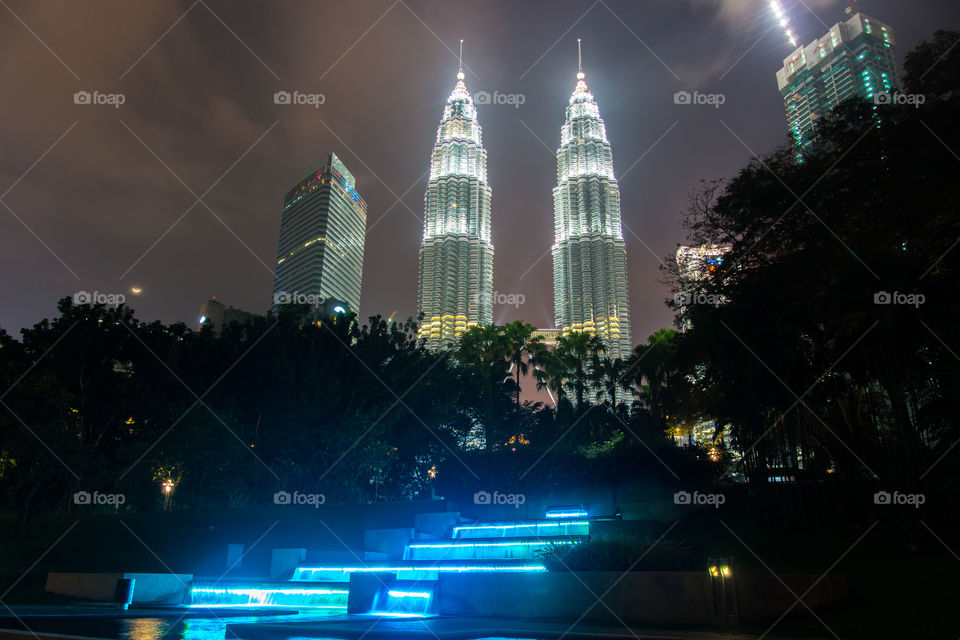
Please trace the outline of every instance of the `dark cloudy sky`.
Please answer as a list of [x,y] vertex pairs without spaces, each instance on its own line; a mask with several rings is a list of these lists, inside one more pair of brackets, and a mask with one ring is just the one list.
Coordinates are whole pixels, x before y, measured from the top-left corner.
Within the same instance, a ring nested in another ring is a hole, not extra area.
[[[586,79],[599,102],[614,152],[628,253],[634,342],[671,322],[657,268],[684,238],[679,222],[688,194],[701,180],[730,176],[755,152],[764,153],[786,140],[783,107],[774,76],[790,49],[765,0],[440,1],[188,0],[166,2],[2,0],[0,11],[0,255],[0,325],[11,334],[55,313],[55,300],[76,291],[125,292],[138,285],[144,292],[130,302],[141,319],[195,322],[200,305],[208,298],[263,313],[270,300],[282,197],[312,161],[332,149],[349,166],[370,209],[361,314],[416,314],[417,268],[427,164],[444,102],[455,82],[457,42],[464,38],[468,90],[524,95],[523,106],[479,106],[493,199],[496,292],[525,296],[523,307],[495,307],[496,321],[522,320],[552,327],[552,190],[563,109],[575,83],[577,37],[583,38]],[[955,0],[862,0],[861,9],[894,27],[900,56],[938,28],[960,28],[960,7]],[[800,40],[807,43],[843,17],[844,0],[782,0]],[[277,90],[324,94],[321,108],[273,104]],[[724,94],[721,108],[673,104],[678,90]],[[75,91],[124,94],[121,106],[73,104]]]

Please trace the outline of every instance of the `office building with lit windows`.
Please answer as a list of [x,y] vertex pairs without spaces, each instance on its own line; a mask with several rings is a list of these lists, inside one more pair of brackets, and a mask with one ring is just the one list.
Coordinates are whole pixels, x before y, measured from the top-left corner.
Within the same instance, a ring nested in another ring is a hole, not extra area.
[[826,35],[803,47],[799,47],[784,60],[783,66],[777,73],[778,87],[784,99],[789,130],[796,145],[802,148],[811,141],[816,121],[841,102],[853,97],[875,100],[881,95],[889,96],[901,90],[894,58],[895,39],[892,28],[857,11],[845,22],[835,24]]
[[453,345],[462,333],[470,327],[492,323],[493,246],[491,240],[491,190],[487,183],[486,156],[474,103],[464,84],[464,75],[461,69],[454,89],[446,103],[432,153],[429,180],[425,198],[424,233],[419,255],[419,311],[422,315],[420,334],[429,349],[439,349]]
[[554,190],[554,243],[552,249],[554,278],[555,322],[562,336],[576,331],[594,334],[604,341],[608,357],[626,357],[632,351],[629,312],[626,251],[621,228],[620,193],[613,169],[612,151],[596,101],[586,86],[584,73],[579,71],[575,88],[566,109],[566,118],[561,130],[561,144],[557,152],[557,186]]
[[317,308],[326,300],[342,301],[353,312],[359,312],[366,228],[367,206],[355,189],[355,178],[334,153],[330,153],[308,169],[300,183],[286,194],[283,203],[274,285],[273,309],[286,302],[313,301]]

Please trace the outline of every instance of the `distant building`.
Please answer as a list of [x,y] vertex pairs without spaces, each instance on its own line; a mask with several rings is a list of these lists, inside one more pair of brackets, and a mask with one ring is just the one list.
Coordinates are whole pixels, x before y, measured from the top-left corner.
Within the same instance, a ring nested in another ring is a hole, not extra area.
[[558,339],[561,334],[561,330],[557,329],[538,329],[533,331],[531,338],[540,338],[542,344],[551,349],[556,347]]
[[241,323],[248,319],[257,316],[255,314],[235,308],[231,306],[225,306],[214,298],[213,298],[202,304],[197,324],[197,331],[201,330],[205,326],[211,326],[216,335],[220,335],[224,327],[234,322]]
[[334,153],[330,153],[308,169],[300,183],[286,194],[283,203],[273,294],[273,308],[285,303],[304,302],[316,306],[328,300],[342,301],[350,311],[359,312],[365,241],[367,206],[355,189],[355,178]]
[[895,39],[892,28],[857,11],[849,20],[834,25],[827,34],[804,47],[799,47],[784,60],[783,66],[777,73],[778,87],[784,99],[788,126],[797,147],[803,147],[811,141],[816,121],[841,102],[853,97],[879,101],[881,95],[890,96],[901,90],[894,58]]

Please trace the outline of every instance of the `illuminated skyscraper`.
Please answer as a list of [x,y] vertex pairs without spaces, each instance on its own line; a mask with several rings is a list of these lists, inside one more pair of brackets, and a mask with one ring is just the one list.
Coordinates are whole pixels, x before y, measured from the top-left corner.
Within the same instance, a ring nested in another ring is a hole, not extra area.
[[491,190],[487,183],[486,161],[476,109],[463,81],[465,76],[461,67],[456,85],[445,106],[431,159],[430,176],[425,198],[424,234],[419,257],[419,310],[423,317],[420,333],[429,348],[436,349],[452,345],[468,327],[492,323],[493,246],[491,242],[490,213]]
[[595,334],[606,343],[608,357],[628,356],[632,349],[629,315],[626,251],[621,229],[620,193],[613,169],[612,153],[594,96],[588,90],[581,67],[575,88],[566,111],[566,120],[561,131],[561,145],[557,153],[558,186],[554,190],[555,240],[552,250],[553,258],[556,325],[563,335],[578,331]]
[[901,90],[894,58],[895,41],[892,28],[857,11],[845,22],[835,24],[827,34],[804,47],[799,47],[784,60],[784,65],[777,73],[778,87],[784,99],[789,130],[797,146],[802,147],[811,141],[815,123],[831,109],[845,100],[856,96],[870,100],[882,94],[889,96]]
[[330,153],[307,170],[301,182],[286,194],[283,204],[274,288],[274,307],[279,304],[305,301],[318,306],[325,300],[343,301],[352,312],[359,312],[366,226],[367,206],[355,189],[355,179],[334,153]]

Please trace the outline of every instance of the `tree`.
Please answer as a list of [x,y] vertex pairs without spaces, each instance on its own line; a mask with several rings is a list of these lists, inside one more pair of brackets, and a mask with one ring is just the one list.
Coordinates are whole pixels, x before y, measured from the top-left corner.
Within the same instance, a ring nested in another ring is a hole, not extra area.
[[592,380],[596,388],[595,398],[599,402],[605,400],[609,402],[610,409],[615,411],[617,405],[618,391],[632,389],[632,382],[628,379],[629,373],[629,364],[626,359],[603,357],[596,355],[594,359],[591,370]]
[[503,424],[508,408],[504,401],[514,395],[514,384],[508,371],[508,363],[511,356],[511,345],[502,328],[496,325],[471,327],[463,334],[455,350],[456,359],[461,365],[466,384],[468,404],[476,410],[477,417],[484,430],[487,450],[492,452],[504,434]]
[[554,352],[554,356],[559,364],[559,371],[563,372],[564,385],[573,393],[578,411],[582,411],[592,376],[591,369],[596,357],[607,350],[601,339],[594,334],[583,332],[572,332],[568,335],[559,337]]
[[535,362],[537,355],[542,349],[542,340],[539,336],[531,337],[536,328],[532,325],[518,320],[502,327],[502,332],[509,349],[509,361],[515,376],[515,396],[517,409],[521,406],[520,396],[521,388],[521,376],[528,375],[530,368]]
[[[956,324],[945,320],[959,313],[953,290],[960,256],[950,250],[960,234],[960,202],[956,189],[956,160],[949,149],[959,148],[960,132],[953,110],[939,100],[921,106],[875,105],[853,99],[820,121],[816,140],[798,163],[795,150],[787,146],[751,163],[724,184],[708,184],[694,200],[685,220],[690,242],[729,245],[721,270],[701,283],[713,304],[685,304],[677,324],[687,329],[678,343],[683,376],[665,384],[648,384],[651,406],[670,407],[662,392],[687,387],[691,398],[706,398],[705,413],[732,427],[735,444],[746,453],[745,465],[755,481],[765,483],[767,468],[832,470],[848,477],[881,477],[904,484],[915,481],[943,452],[944,433],[957,434],[955,395],[944,391],[959,378],[955,354],[960,343]],[[945,48],[942,35],[927,53],[913,59],[909,78],[920,87],[921,61]],[[664,378],[655,366],[644,362],[648,381]],[[927,88],[937,93],[951,90],[928,77]]]
[[904,61],[904,88],[908,93],[921,94],[942,100],[953,100],[959,96],[956,79],[960,74],[960,32],[949,30],[939,30],[934,33],[933,41],[923,41],[907,54]]

